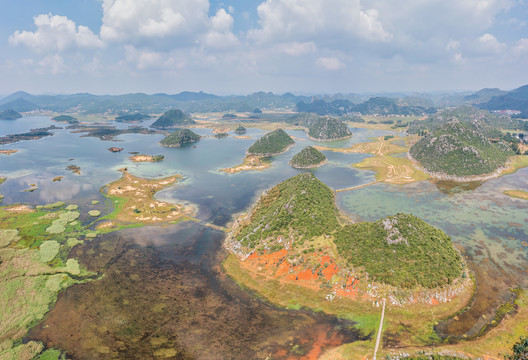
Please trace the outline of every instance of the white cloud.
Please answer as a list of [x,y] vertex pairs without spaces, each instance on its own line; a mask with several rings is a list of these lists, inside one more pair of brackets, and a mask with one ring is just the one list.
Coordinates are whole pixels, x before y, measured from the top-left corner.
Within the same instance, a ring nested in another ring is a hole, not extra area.
[[40,68],[38,69],[38,73],[43,74],[48,74],[57,75],[66,72],[67,69],[65,65],[64,60],[60,55],[56,54],[54,55],[49,55],[42,59],[39,63]]
[[324,70],[333,71],[339,70],[345,68],[345,64],[338,59],[334,57],[321,57],[316,60],[316,64],[320,67],[324,69]]
[[112,42],[136,43],[157,38],[178,38],[183,41],[187,38],[195,39],[195,33],[202,33],[207,29],[209,4],[209,0],[103,0],[103,22],[100,33],[102,39]]
[[375,9],[363,9],[359,0],[313,0],[309,2],[302,0],[266,0],[257,7],[260,28],[249,30],[248,37],[260,43],[281,41],[286,42],[295,41],[302,42],[311,41],[328,42],[347,39],[352,40],[356,39],[379,42],[385,42],[391,40],[391,35],[384,28],[379,19],[379,12]]
[[486,33],[477,39],[477,51],[484,53],[494,54],[502,51],[506,48],[506,44],[499,42],[492,34]]
[[217,11],[216,15],[210,18],[209,30],[205,36],[203,43],[209,47],[219,49],[227,49],[239,45],[239,40],[232,32],[233,25],[234,21],[232,16],[223,9]]
[[36,52],[44,52],[63,51],[67,49],[75,47],[82,48],[100,48],[104,45],[100,38],[88,28],[82,25],[77,27],[76,23],[64,16],[48,14],[42,14],[34,17],[34,23],[37,27],[36,32],[24,31],[17,31],[9,37],[9,42],[14,45],[24,44]]

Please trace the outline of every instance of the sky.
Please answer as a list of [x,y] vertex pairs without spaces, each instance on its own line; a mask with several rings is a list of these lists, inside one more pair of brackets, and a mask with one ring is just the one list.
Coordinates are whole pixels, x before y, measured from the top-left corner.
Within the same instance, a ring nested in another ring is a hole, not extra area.
[[507,90],[528,84],[528,0],[189,0],[0,0],[0,95],[22,90],[35,94],[88,92],[96,94],[151,93],[177,93],[183,91],[203,91],[218,94],[245,94],[257,91],[290,92],[298,94],[339,93],[460,91],[496,87]]

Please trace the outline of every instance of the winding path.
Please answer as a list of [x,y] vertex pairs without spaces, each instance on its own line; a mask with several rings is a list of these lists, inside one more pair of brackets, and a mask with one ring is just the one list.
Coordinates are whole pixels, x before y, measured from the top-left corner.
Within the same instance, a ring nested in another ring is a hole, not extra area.
[[382,328],[384,319],[385,307],[386,303],[386,299],[383,299],[383,305],[381,317],[380,324],[377,337],[376,343],[374,351],[374,355],[373,359],[376,360],[376,355],[380,344],[381,338]]

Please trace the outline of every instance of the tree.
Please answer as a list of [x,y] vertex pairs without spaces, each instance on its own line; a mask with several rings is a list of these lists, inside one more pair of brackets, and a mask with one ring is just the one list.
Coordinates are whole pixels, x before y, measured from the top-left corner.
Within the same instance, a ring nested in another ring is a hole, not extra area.
[[527,360],[528,358],[528,337],[522,336],[521,336],[518,342],[513,345],[512,349],[513,353],[511,355],[507,355],[506,358],[508,360]]

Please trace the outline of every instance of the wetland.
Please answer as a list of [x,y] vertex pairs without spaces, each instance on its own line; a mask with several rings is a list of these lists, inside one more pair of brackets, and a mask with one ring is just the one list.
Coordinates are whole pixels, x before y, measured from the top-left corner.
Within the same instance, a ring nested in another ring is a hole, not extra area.
[[[269,131],[245,123],[247,137],[214,138],[214,127],[203,123],[190,128],[203,138],[193,146],[163,147],[159,143],[165,135],[158,131],[128,130],[127,124],[93,125],[85,128],[48,128],[52,136],[21,139],[16,144],[16,152],[2,158],[0,193],[4,198],[1,206],[26,212],[37,206],[62,202],[79,205],[78,231],[84,241],[59,251],[61,265],[74,258],[87,278],[82,281],[70,273],[49,311],[33,321],[20,341],[37,354],[45,349],[57,349],[74,359],[145,358],[202,359],[291,359],[313,359],[335,351],[362,357],[372,353],[381,308],[371,302],[355,303],[346,299],[325,300],[326,293],[273,282],[241,286],[226,274],[226,267],[235,273],[241,267],[222,249],[226,228],[240,212],[246,211],[264,191],[286,179],[305,171],[292,168],[288,161],[306,146],[315,146],[328,158],[325,166],[308,170],[333,190],[346,189],[335,194],[339,210],[356,221],[374,221],[402,212],[411,213],[447,233],[465,258],[477,285],[467,309],[453,318],[445,308],[421,307],[416,311],[432,320],[422,323],[415,338],[405,331],[414,319],[403,309],[389,307],[382,351],[387,354],[401,346],[408,348],[442,344],[442,338],[451,338],[453,348],[479,357],[478,351],[493,352],[493,339],[507,331],[503,325],[525,321],[525,295],[509,291],[516,288],[526,289],[528,225],[524,195],[528,189],[528,169],[520,168],[517,172],[470,186],[432,183],[402,155],[415,138],[383,129],[351,128],[352,138],[319,143],[309,138],[303,130],[283,127],[296,142],[288,151],[266,159],[258,172],[251,163],[242,171],[221,172],[240,162],[250,145]],[[52,127],[53,121],[47,116],[24,116],[1,129],[0,136],[7,137],[34,129]],[[509,311],[497,325],[496,311],[501,305],[518,300],[518,316]],[[164,156],[161,162],[134,162],[126,151]],[[308,304],[280,298],[280,294],[304,294]],[[107,141],[116,141],[124,152],[109,153]],[[0,334],[0,355],[4,350],[7,334]],[[497,351],[511,347],[512,334]],[[155,119],[146,119],[141,123],[145,130]],[[480,349],[471,341],[481,341],[487,345]],[[101,217],[89,216],[88,211],[100,211]],[[23,191],[33,184],[38,189],[31,192]],[[12,150],[5,143],[0,150]],[[2,249],[15,249],[11,243]],[[307,308],[324,310],[317,313]],[[346,310],[356,306],[357,312]]]

